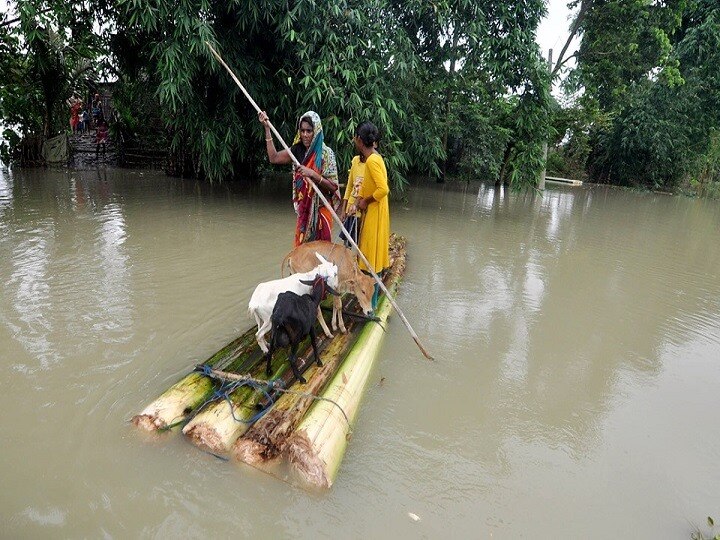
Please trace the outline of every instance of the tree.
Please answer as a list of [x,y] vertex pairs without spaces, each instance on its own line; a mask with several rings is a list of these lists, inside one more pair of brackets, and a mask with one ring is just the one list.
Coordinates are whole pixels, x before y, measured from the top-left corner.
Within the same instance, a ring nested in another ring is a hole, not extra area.
[[594,5],[586,17],[576,76],[585,93],[581,101],[589,109],[596,106],[605,121],[593,123],[590,138],[591,150],[588,166],[593,178],[614,183],[671,189],[695,170],[710,147],[712,131],[720,127],[719,26],[720,7],[711,1],[653,3],[614,0]]
[[[395,185],[400,188],[408,171],[438,174],[439,164],[470,172],[474,166],[493,176],[504,170],[519,185],[533,185],[542,162],[538,149],[547,132],[548,82],[533,35],[545,8],[542,0],[442,0],[432,3],[415,0],[343,0],[336,2],[313,0],[248,0],[235,5],[211,0],[180,0],[170,3],[147,0],[122,0],[116,3],[93,0],[80,4],[50,3],[54,27],[85,10],[100,18],[107,36],[93,36],[109,55],[109,65],[117,76],[116,98],[124,126],[136,132],[139,100],[157,110],[165,135],[179,170],[216,181],[251,169],[261,161],[264,145],[255,112],[209,52],[206,41],[216,48],[285,135],[293,134],[298,114],[312,108],[322,115],[329,143],[338,153],[341,168],[349,165],[352,150],[351,139],[355,126],[366,119],[374,120],[383,133],[382,149]],[[27,14],[23,32],[26,39],[38,0],[20,0]],[[62,65],[50,50],[41,51],[37,41],[35,57],[49,60],[52,67]],[[62,70],[38,72],[41,80],[61,80]],[[65,45],[77,43],[74,30]]]
[[83,3],[51,2],[49,7],[44,3],[27,0],[17,2],[18,17],[0,26],[0,63],[8,76],[4,79],[0,97],[0,113],[7,124],[18,125],[24,135],[41,132],[47,138],[67,128],[67,108],[64,101],[75,91],[81,89],[86,81],[94,77],[93,60],[96,54],[91,28],[92,15],[87,5]]

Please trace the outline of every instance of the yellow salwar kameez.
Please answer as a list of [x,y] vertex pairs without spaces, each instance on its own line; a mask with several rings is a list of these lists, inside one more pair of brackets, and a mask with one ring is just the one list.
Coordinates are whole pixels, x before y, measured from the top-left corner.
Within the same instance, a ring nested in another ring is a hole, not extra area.
[[[358,246],[373,267],[374,272],[378,273],[389,267],[389,247],[390,227],[389,204],[388,197],[389,191],[387,173],[384,161],[379,154],[373,153],[366,159],[364,172],[358,198],[366,198],[371,196],[374,200],[370,202],[363,213]],[[360,260],[360,269],[367,270],[365,264]]]
[[344,196],[346,211],[347,215],[353,215],[360,218],[361,214],[357,209],[357,203],[356,199],[360,197],[366,166],[365,162],[360,160],[360,156],[355,156],[352,160],[350,169],[348,172],[348,180]]

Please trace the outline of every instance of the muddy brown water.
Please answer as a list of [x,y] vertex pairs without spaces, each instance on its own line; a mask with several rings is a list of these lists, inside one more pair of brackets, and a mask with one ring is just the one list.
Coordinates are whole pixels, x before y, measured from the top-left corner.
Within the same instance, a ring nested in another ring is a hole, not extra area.
[[237,463],[219,461],[178,436],[155,439],[138,434],[126,421],[187,371],[250,326],[245,309],[255,283],[278,276],[280,262],[292,242],[293,215],[286,182],[268,181],[252,189],[199,184],[165,177],[161,172],[102,170],[0,172],[0,479],[0,538],[340,537],[583,538],[686,538],[711,515],[720,518],[720,207],[714,202],[596,187],[550,187],[543,197],[505,192],[476,182],[454,188],[418,187],[391,201],[392,229],[408,237],[408,269],[397,300],[436,361],[424,360],[397,317],[392,319],[336,484],[329,493],[312,494]]

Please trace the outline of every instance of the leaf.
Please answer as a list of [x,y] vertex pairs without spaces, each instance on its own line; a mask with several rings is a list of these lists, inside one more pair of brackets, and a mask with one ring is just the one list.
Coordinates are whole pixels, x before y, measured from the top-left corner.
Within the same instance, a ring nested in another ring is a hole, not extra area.
[[707,519],[708,525],[711,527],[715,526],[714,525],[714,521],[712,517],[708,516]]

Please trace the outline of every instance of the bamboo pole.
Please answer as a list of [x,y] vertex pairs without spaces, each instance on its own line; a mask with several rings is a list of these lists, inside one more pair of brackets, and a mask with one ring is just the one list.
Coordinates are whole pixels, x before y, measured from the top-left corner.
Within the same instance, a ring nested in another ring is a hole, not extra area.
[[[395,309],[417,345],[425,357],[431,361],[433,358],[420,342],[418,337],[403,313],[382,281],[375,272],[374,269],[344,226],[325,196],[314,182],[307,177],[306,180],[314,190],[324,205],[331,214],[334,220],[340,227],[345,236],[350,242],[368,269],[378,285],[382,289],[391,305]],[[215,50],[210,43],[206,41],[206,44],[212,53],[219,62],[228,72],[246,97],[259,114],[261,112],[260,108],[240,82],[234,73]],[[301,165],[272,123],[268,120],[268,125],[290,157],[295,165],[299,167]]]
[[191,373],[172,386],[131,420],[134,425],[146,431],[153,431],[165,429],[169,426],[181,421],[193,410],[203,403],[207,396],[212,392],[213,386],[212,380],[199,373]]
[[[147,431],[154,431],[164,429],[184,420],[211,395],[214,385],[211,379],[197,372],[192,372],[172,386],[151,403],[140,413],[132,418],[131,422],[136,426]],[[213,366],[228,364],[232,365],[242,363],[247,352],[252,349],[254,341],[254,329],[250,329],[244,334],[224,347],[204,363]]]

